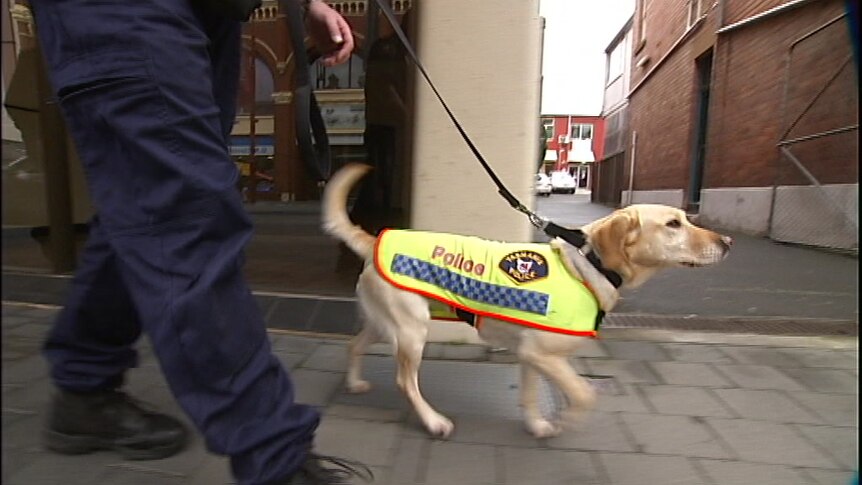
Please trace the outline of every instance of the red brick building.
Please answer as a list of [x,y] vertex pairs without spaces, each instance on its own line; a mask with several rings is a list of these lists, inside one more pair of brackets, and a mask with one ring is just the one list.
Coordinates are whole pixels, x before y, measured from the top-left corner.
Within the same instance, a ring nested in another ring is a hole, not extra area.
[[546,142],[546,149],[544,161],[542,168],[545,172],[567,170],[579,181],[579,187],[588,188],[592,186],[592,167],[596,160],[602,160],[604,151],[604,120],[599,116],[559,115],[543,115],[542,120]]
[[699,212],[703,221],[716,226],[801,243],[847,248],[856,247],[858,226],[858,86],[844,4],[842,0],[737,0],[670,2],[655,0],[638,0],[631,27],[632,50],[629,66],[631,73],[628,95],[628,135],[623,170],[616,170],[617,187],[623,187],[620,203],[659,202]]

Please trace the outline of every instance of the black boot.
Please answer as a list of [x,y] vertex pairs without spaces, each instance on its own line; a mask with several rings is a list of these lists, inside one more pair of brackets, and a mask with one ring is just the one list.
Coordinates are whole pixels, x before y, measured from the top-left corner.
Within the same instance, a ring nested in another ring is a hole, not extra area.
[[53,398],[45,432],[45,444],[48,449],[62,454],[80,454],[100,450],[113,450],[119,452],[126,460],[149,460],[165,458],[175,454],[183,448],[187,440],[187,431],[181,422],[169,416],[146,410],[137,402],[122,392],[113,390],[90,393],[60,392]]

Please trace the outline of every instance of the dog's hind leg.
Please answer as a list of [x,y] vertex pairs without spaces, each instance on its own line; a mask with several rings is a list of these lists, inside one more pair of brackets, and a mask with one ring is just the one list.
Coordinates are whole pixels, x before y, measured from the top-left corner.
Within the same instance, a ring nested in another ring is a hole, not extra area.
[[377,332],[373,327],[365,325],[362,329],[350,342],[348,346],[348,366],[346,380],[346,387],[349,393],[363,393],[368,391],[371,387],[370,383],[362,378],[362,359],[365,351],[369,345],[381,341]]
[[524,415],[525,423],[527,429],[535,438],[548,438],[558,435],[563,428],[550,422],[542,416],[537,397],[538,397],[539,373],[532,364],[522,361],[520,365],[521,377],[521,404]]
[[418,383],[418,374],[428,330],[424,322],[405,322],[396,335],[397,359],[398,366],[397,375],[397,384],[411,403],[427,430],[434,436],[447,437],[454,428],[452,421],[434,410],[421,394]]

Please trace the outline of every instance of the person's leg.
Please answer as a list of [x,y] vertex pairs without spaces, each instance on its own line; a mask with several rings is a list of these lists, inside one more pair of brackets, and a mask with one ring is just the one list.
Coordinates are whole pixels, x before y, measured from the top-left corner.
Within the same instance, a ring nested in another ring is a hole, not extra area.
[[44,345],[44,354],[51,367],[51,377],[57,389],[48,412],[44,441],[46,447],[57,452],[75,454],[102,449],[115,449],[129,459],[156,459],[169,456],[182,449],[188,436],[185,427],[176,419],[146,410],[117,390],[121,387],[126,370],[137,365],[137,355],[133,345],[141,333],[141,327],[126,287],[118,272],[117,258],[107,241],[98,220],[95,216],[90,224],[90,233],[65,305],[55,322]]
[[60,390],[82,393],[118,388],[121,384],[126,370],[137,365],[137,354],[132,346],[141,334],[141,327],[126,288],[117,271],[116,258],[108,243],[96,216],[90,223],[89,236],[80,258],[67,300],[51,330],[44,346],[44,355],[50,364],[52,381]]
[[251,234],[251,224],[234,187],[238,171],[226,152],[223,121],[214,93],[209,30],[187,0],[167,2],[136,2],[108,5],[101,2],[34,2],[36,21],[54,84],[82,159],[107,240],[118,259],[119,273],[129,292],[175,397],[204,435],[211,451],[231,456],[233,471],[240,483],[264,483],[296,470],[306,458],[319,417],[312,408],[295,403],[292,385],[280,362],[272,355],[261,315],[242,275],[243,249]]
[[186,442],[187,432],[182,424],[173,418],[148,411],[117,390],[122,386],[126,370],[137,365],[137,354],[133,346],[141,333],[141,327],[128,292],[118,272],[117,259],[100,226],[97,216],[91,221],[89,238],[82,253],[69,295],[45,342],[44,355],[50,364],[52,380],[58,390],[51,399],[43,441],[47,448],[61,453],[76,454],[102,449],[115,449],[129,459],[155,459],[167,457],[182,449]]

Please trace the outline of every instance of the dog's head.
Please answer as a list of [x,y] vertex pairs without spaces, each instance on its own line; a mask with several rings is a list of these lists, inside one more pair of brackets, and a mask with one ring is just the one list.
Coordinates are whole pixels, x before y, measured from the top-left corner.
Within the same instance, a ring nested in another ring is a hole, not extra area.
[[633,287],[641,284],[659,269],[676,266],[697,267],[712,265],[724,259],[728,253],[732,242],[731,238],[696,226],[690,222],[683,211],[669,206],[650,204],[635,204],[619,210],[602,219],[592,222],[583,228],[591,245],[601,258],[604,266],[617,272],[623,277],[625,286]]

